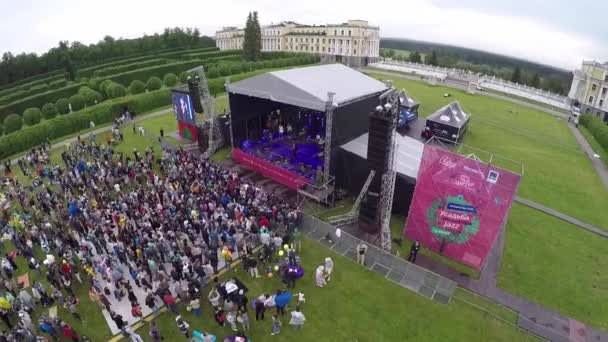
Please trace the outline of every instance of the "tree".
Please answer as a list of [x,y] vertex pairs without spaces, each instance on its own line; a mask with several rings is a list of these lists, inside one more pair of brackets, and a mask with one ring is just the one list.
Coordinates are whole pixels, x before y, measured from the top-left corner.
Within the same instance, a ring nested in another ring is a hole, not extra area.
[[113,83],[109,88],[110,97],[113,98],[117,98],[126,96],[127,92],[125,87],[120,84],[116,83]]
[[133,80],[129,86],[129,90],[132,95],[140,94],[145,92],[146,88],[145,84],[142,81],[138,80]]
[[41,113],[40,109],[35,107],[31,107],[26,109],[23,114],[23,121],[26,125],[31,126],[36,124],[40,122],[41,118]]
[[7,134],[20,130],[23,124],[21,116],[20,116],[16,114],[9,114],[4,120],[4,129],[6,134]]
[[70,111],[69,105],[69,101],[66,99],[63,98],[56,101],[56,106],[58,113],[63,114],[68,114]]
[[71,106],[72,111],[77,111],[82,109],[85,105],[85,100],[83,96],[79,94],[75,94],[69,98],[69,102]]
[[511,82],[517,83],[521,83],[521,71],[519,66],[516,66],[512,74],[511,78]]
[[160,89],[162,86],[162,81],[157,77],[153,76],[149,78],[146,84],[146,87],[148,91],[151,91]]
[[530,86],[536,88],[540,88],[540,75],[537,73],[535,73],[530,83]]
[[[433,50],[430,55],[428,59],[427,65],[428,64],[434,66],[438,66],[438,59],[436,51]],[[426,62],[426,59],[425,60]]]
[[169,73],[165,75],[163,79],[163,83],[168,87],[171,87],[176,85],[178,81],[178,79],[176,75],[172,73]]
[[59,41],[59,49],[62,54],[61,58],[63,67],[65,71],[65,78],[70,81],[75,81],[76,77],[76,70],[73,63],[70,55],[70,51],[68,47],[68,41]]
[[261,56],[262,41],[261,38],[261,28],[259,24],[257,12],[250,13],[248,15],[245,27],[244,34],[243,51],[243,55],[246,60],[250,60],[254,61],[259,59]]
[[52,103],[47,103],[45,104],[44,104],[41,110],[42,116],[45,119],[50,119],[54,118],[57,114],[58,113],[56,105]]
[[422,59],[420,53],[417,51],[413,51],[409,56],[409,61],[415,63],[422,63]]

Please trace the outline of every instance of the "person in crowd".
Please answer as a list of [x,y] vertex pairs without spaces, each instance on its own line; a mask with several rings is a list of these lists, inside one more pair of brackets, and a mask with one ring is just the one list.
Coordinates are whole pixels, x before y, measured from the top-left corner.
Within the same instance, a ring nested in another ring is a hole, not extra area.
[[415,263],[416,261],[417,255],[420,248],[420,245],[418,241],[414,241],[411,246],[410,248],[410,252],[408,257],[408,261]]
[[296,308],[295,310],[291,312],[291,317],[289,323],[291,325],[297,330],[299,330],[303,328],[304,323],[306,319],[304,315],[299,309],[300,308]]
[[182,318],[179,314],[176,318],[176,322],[179,332],[184,335],[187,339],[190,337],[189,324],[184,320]]
[[163,336],[161,335],[160,330],[158,326],[154,320],[153,319],[150,323],[149,330],[149,335],[151,339],[155,342],[157,342],[163,340],[164,340]]
[[280,334],[282,324],[277,314],[273,314],[272,317],[272,330],[271,335],[276,335]]
[[315,279],[317,287],[323,288],[321,287],[323,287],[327,284],[324,273],[324,266],[318,266],[315,272]]
[[362,240],[356,247],[357,263],[358,263],[363,266],[365,266],[365,257],[368,247]]
[[331,279],[331,275],[333,271],[334,265],[333,261],[330,257],[326,257],[325,259],[325,263],[324,267],[325,271],[325,277],[328,283]]

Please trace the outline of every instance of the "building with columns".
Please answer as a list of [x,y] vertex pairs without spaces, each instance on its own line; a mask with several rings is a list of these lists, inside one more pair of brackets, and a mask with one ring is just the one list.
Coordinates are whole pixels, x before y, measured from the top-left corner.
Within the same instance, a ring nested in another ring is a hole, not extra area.
[[583,61],[582,68],[574,71],[572,84],[568,95],[569,99],[574,103],[578,102],[581,114],[591,114],[602,117],[608,114],[608,62],[604,63],[600,63],[595,61]]
[[[350,20],[343,24],[314,25],[304,25],[293,22],[283,22],[279,24],[261,27],[262,39],[262,51],[279,51],[313,53],[318,54],[323,62],[340,62],[354,66],[365,65],[379,61],[379,26],[370,26],[368,22],[363,20]],[[216,45],[220,50],[243,49],[244,30],[234,27],[226,27],[215,34]]]

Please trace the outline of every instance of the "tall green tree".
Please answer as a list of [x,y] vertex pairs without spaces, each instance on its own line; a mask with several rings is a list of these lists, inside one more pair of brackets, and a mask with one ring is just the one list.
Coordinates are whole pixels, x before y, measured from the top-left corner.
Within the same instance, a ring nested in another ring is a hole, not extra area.
[[254,40],[255,44],[254,46],[255,60],[256,60],[260,59],[261,55],[262,45],[262,39],[261,28],[258,17],[258,12],[254,10],[253,15],[253,24]]
[[511,78],[511,82],[517,83],[521,83],[521,70],[519,66],[516,66],[512,74]]
[[540,75],[537,73],[535,73],[532,78],[531,83],[530,81],[530,86],[536,88],[540,88],[540,83],[541,85],[540,79]]
[[254,60],[254,41],[255,39],[253,25],[253,16],[251,12],[249,12],[246,22],[244,32],[243,51],[243,55],[244,59],[249,60]]
[[415,63],[421,63],[422,61],[422,59],[420,53],[417,51],[413,51],[409,56],[409,61]]
[[68,41],[59,41],[59,48],[62,53],[61,59],[63,67],[65,71],[66,80],[73,81],[76,79],[76,70],[72,61],[70,54],[69,44]]
[[[437,54],[435,50],[433,50],[430,55],[428,59],[427,64],[434,66],[438,66],[438,59]],[[426,57],[425,60],[426,62]]]

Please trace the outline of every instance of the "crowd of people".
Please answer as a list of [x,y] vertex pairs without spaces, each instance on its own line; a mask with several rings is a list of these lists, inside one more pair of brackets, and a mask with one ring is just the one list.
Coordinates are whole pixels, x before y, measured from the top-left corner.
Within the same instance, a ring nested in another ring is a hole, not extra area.
[[[63,166],[50,166],[47,146],[34,150],[26,156],[27,169],[42,168],[36,189],[19,183],[13,176],[10,164],[1,187],[15,212],[5,211],[0,224],[2,239],[14,242],[16,252],[5,254],[0,263],[0,294],[7,298],[8,306],[0,302],[0,316],[8,329],[0,335],[0,341],[35,341],[40,335],[55,338],[61,336],[77,341],[88,341],[87,337],[79,334],[66,322],[58,317],[44,314],[36,324],[31,315],[37,308],[60,304],[76,319],[80,319],[78,297],[75,293],[75,283],[89,287],[89,297],[108,312],[117,329],[133,341],[143,340],[129,325],[117,308],[129,304],[132,318],[142,317],[145,311],[158,312],[163,304],[174,314],[178,330],[189,339],[195,330],[179,314],[178,305],[186,306],[198,317],[201,313],[201,292],[204,287],[212,287],[208,297],[217,324],[229,326],[237,339],[244,341],[250,328],[247,291],[237,278],[221,283],[216,276],[221,265],[229,269],[236,255],[242,258],[242,265],[252,278],[260,277],[259,266],[275,265],[280,254],[278,273],[290,288],[296,287],[299,235],[297,227],[299,215],[296,207],[273,193],[268,192],[199,156],[180,150],[163,150],[156,154],[153,147],[127,155],[115,151],[113,146],[80,140],[62,153]],[[258,320],[264,320],[264,311],[271,307],[276,308],[269,333],[279,334],[285,306],[276,304],[290,293],[279,289],[274,295],[264,294],[254,299],[252,304]],[[47,279],[47,285],[37,280],[26,290],[16,280],[17,265],[14,260],[18,256],[26,258],[30,270]],[[305,296],[299,292],[297,308],[291,312],[290,324],[300,329],[306,320],[301,310]],[[150,326],[150,337],[156,342],[163,338],[157,325]],[[43,260],[33,252],[36,245],[40,246],[46,256]],[[211,334],[196,332],[200,340],[211,341]],[[254,254],[254,246],[263,246]],[[236,282],[237,289],[228,293]],[[290,247],[279,252],[285,244]]]

